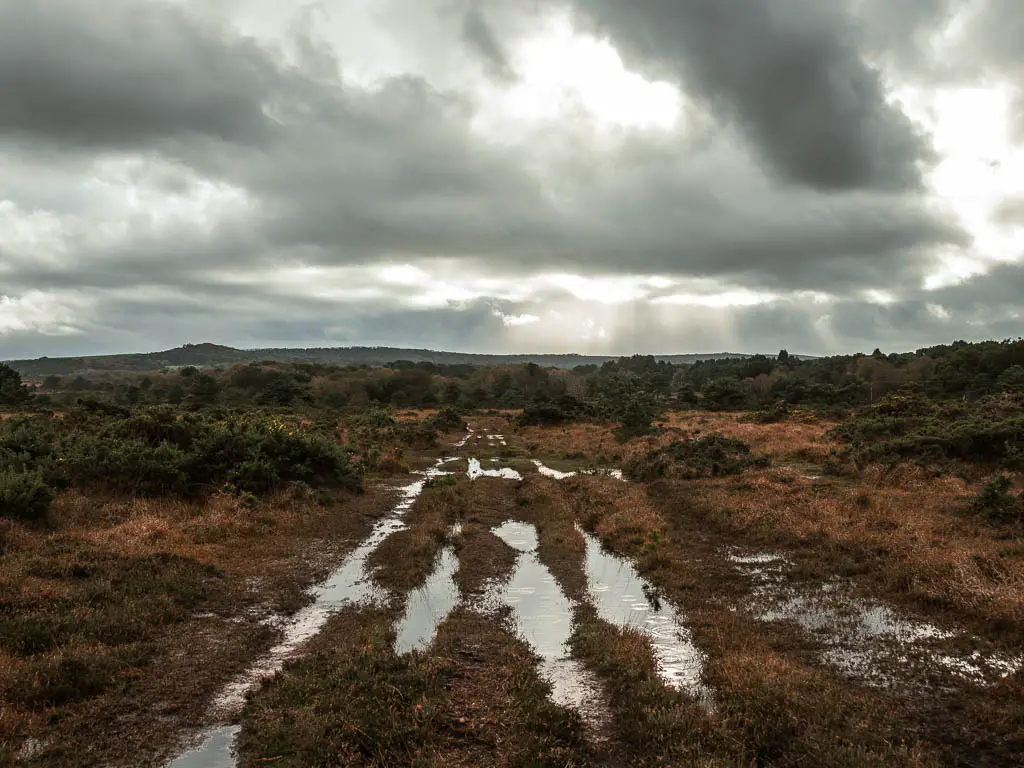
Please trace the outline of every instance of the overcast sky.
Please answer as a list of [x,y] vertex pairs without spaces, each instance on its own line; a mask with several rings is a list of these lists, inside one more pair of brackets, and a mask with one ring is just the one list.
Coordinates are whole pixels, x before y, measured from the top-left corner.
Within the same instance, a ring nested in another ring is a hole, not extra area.
[[1021,0],[276,0],[1,0],[0,13],[0,358],[154,350],[207,340],[241,347],[387,345],[483,352],[671,353],[697,351],[795,351],[812,354],[909,349],[950,340],[1015,337],[1024,332],[1024,69]]

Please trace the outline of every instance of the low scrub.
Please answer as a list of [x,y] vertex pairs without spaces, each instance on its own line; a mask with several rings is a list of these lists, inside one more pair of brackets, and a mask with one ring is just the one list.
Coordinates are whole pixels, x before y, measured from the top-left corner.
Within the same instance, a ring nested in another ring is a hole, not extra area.
[[896,394],[885,398],[840,424],[829,434],[847,443],[849,452],[859,461],[899,462],[913,461],[923,465],[954,460],[1013,469],[1024,469],[1024,396],[1014,395],[989,396],[974,402],[937,402],[918,395]]
[[[331,438],[260,413],[236,414],[191,413],[168,407],[157,407],[122,415],[81,408],[58,418],[40,416],[12,419],[0,426],[0,469],[7,478],[12,473],[41,478],[39,482],[55,488],[97,489],[119,494],[154,496],[168,495],[191,496],[227,487],[240,492],[260,495],[281,490],[298,480],[320,488],[357,488],[362,480],[346,452]],[[36,490],[34,511],[39,509],[45,497],[45,490]],[[21,479],[22,498],[33,481]]]
[[52,595],[28,597],[3,594],[0,603],[0,647],[17,659],[0,695],[30,708],[48,708],[86,699],[127,682],[133,671],[150,663],[155,645],[165,628],[183,620],[213,593],[222,574],[215,568],[191,559],[163,553],[146,556],[131,556],[99,551],[72,551],[68,545],[58,541],[18,564],[26,576],[52,584]]
[[633,457],[627,461],[623,469],[626,476],[635,481],[648,481],[664,477],[691,479],[738,474],[749,468],[766,466],[770,463],[767,456],[753,454],[749,445],[742,441],[719,434],[712,434],[688,440],[678,441]]

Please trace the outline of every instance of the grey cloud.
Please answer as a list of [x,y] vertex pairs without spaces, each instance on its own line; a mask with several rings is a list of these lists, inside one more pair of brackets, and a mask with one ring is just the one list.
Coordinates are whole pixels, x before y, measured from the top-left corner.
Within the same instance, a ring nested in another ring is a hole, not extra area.
[[508,61],[502,45],[496,37],[489,23],[478,5],[474,4],[465,11],[463,22],[463,37],[466,42],[483,57],[491,74],[497,78],[506,81],[514,79],[515,75]]
[[963,10],[966,4],[959,0],[850,0],[850,9],[863,32],[864,46],[888,68],[895,68],[916,78],[931,79],[936,75],[951,76],[955,70],[944,61],[935,57],[930,39],[947,25],[958,11]]
[[130,146],[147,143],[155,137],[184,132],[197,132],[238,140],[256,140],[268,126],[260,106],[275,72],[265,53],[251,43],[218,35],[216,30],[202,26],[184,10],[162,3],[107,0],[101,6],[67,0],[0,3],[0,132],[92,145]]
[[996,207],[993,216],[993,220],[997,223],[1006,226],[1017,226],[1024,227],[1024,195],[1004,200]]
[[833,4],[805,2],[801,0],[766,0],[754,3],[743,0],[577,0],[577,6],[630,55],[633,65],[657,67],[681,80],[726,118],[734,120],[758,148],[769,165],[785,179],[827,190],[860,188],[913,189],[920,185],[918,162],[931,156],[928,145],[902,113],[887,104],[880,78],[860,57],[852,19]]

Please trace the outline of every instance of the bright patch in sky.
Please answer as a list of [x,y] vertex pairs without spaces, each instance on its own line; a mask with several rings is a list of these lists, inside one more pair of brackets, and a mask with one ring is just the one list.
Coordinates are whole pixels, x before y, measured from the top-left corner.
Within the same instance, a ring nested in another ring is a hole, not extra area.
[[[561,15],[551,18],[540,32],[518,44],[511,53],[511,65],[519,79],[511,88],[501,90],[493,106],[499,113],[519,120],[550,121],[581,110],[592,118],[598,127],[611,127],[672,129],[678,124],[682,109],[682,96],[675,86],[666,82],[651,82],[626,69],[618,52],[608,41],[577,33],[567,17]],[[500,120],[496,116],[480,118],[478,125],[491,130]]]
[[715,308],[734,307],[749,307],[769,302],[778,298],[775,294],[751,291],[744,289],[738,289],[709,294],[687,293],[679,293],[654,299],[652,303]]
[[997,206],[1007,198],[1020,194],[1024,177],[1024,147],[1016,144],[1011,134],[1014,90],[1007,84],[973,88],[946,88],[926,92],[919,89],[902,89],[896,97],[909,115],[926,126],[941,159],[926,179],[936,203],[960,220],[975,241],[968,251],[937,253],[938,267],[925,279],[924,288],[933,289],[955,284],[985,271],[985,263],[1017,260],[1024,256],[1024,231],[996,223],[993,219]]

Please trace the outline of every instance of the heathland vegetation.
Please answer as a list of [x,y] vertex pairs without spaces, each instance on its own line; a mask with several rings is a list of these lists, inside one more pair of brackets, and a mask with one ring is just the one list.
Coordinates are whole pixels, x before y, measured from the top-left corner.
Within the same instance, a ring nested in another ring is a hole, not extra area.
[[[641,355],[554,369],[533,362],[478,365],[406,359],[379,365],[268,360],[46,373],[29,366],[0,364],[0,765],[159,765],[199,728],[238,719],[241,765],[778,765],[1017,765],[1024,761],[1024,501],[1024,340],[938,346],[909,353],[800,359],[787,353],[679,362]],[[426,468],[445,470],[407,497],[408,512],[362,555],[378,598],[336,605],[334,617],[233,714],[216,710],[217,693],[282,638],[291,615],[311,601],[308,589],[347,560]],[[643,624],[618,626],[600,609],[591,540],[628,562],[645,581],[631,600],[672,606],[695,653],[699,688],[668,685]],[[495,603],[495,590],[531,569],[551,574],[567,622],[564,656],[585,671],[594,693],[588,709],[569,708],[552,690],[543,643],[521,618],[531,603]],[[412,653],[396,652],[396,626],[450,560],[452,607]],[[522,553],[494,533],[509,520],[533,528],[538,546]]]

